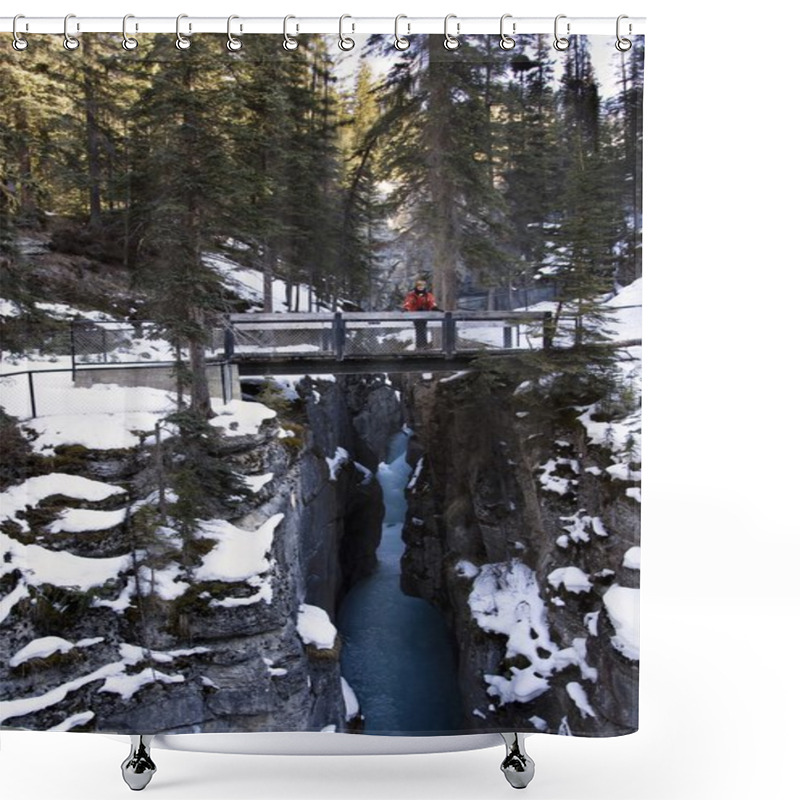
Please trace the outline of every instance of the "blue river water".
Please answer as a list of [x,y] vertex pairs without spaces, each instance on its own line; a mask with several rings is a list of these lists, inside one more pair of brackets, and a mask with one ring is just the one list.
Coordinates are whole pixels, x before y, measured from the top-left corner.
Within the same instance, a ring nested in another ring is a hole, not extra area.
[[354,586],[345,598],[336,617],[343,638],[342,673],[355,692],[365,721],[364,733],[391,735],[456,732],[460,729],[461,710],[457,684],[457,668],[450,634],[440,613],[426,601],[406,595],[400,589],[400,561],[404,548],[401,534],[406,512],[404,491],[410,476],[410,468],[406,461],[407,434],[401,432],[391,441],[387,463],[380,465],[378,479],[383,491],[385,511],[381,543],[377,552],[378,568],[374,573]]

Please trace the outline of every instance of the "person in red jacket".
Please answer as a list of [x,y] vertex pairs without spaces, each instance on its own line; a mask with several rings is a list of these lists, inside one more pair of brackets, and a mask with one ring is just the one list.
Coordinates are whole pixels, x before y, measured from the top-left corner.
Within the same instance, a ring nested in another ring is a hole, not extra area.
[[427,281],[423,278],[418,278],[415,282],[414,289],[407,294],[403,306],[403,311],[433,311],[438,310],[434,296],[427,288]]
[[[420,276],[415,282],[414,289],[408,293],[403,304],[403,310],[411,312],[426,311],[436,311],[440,310],[437,305],[433,293],[428,290],[426,280]],[[417,349],[427,349],[427,320],[414,320],[416,334],[415,339],[415,345]]]

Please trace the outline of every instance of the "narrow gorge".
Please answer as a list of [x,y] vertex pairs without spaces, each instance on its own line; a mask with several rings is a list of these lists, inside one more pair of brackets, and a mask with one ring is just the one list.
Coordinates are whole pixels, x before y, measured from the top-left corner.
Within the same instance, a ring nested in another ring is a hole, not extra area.
[[[159,486],[159,444],[144,434],[138,447],[103,449],[57,446],[48,450],[49,490],[30,477],[5,512],[1,532],[7,552],[3,566],[0,657],[11,666],[0,680],[0,697],[26,697],[4,704],[3,720],[34,729],[196,732],[299,730],[404,733],[532,729],[569,734],[613,735],[633,730],[638,658],[630,614],[621,610],[638,592],[638,472],[620,463],[597,407],[559,409],[536,381],[505,382],[478,370],[464,374],[320,377],[245,385],[254,402],[235,401],[216,417],[220,454],[250,488],[215,519],[202,522],[188,549],[174,522],[159,522],[158,508],[176,501],[171,487]],[[24,547],[55,553],[60,569],[32,576],[22,568]]]

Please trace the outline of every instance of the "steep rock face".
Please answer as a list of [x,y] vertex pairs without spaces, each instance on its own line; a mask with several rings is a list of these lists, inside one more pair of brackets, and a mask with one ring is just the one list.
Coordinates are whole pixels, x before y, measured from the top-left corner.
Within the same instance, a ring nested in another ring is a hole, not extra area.
[[[119,559],[118,571],[94,588],[56,585],[23,586],[19,570],[7,570],[0,578],[0,664],[35,643],[43,652],[0,671],[0,725],[41,730],[50,728],[127,733],[345,729],[345,714],[338,657],[339,642],[330,650],[302,640],[298,632],[298,610],[303,603],[325,609],[334,623],[337,598],[373,565],[382,515],[380,489],[367,467],[338,451],[346,448],[371,464],[381,459],[381,428],[356,428],[360,403],[386,411],[375,415],[378,424],[399,427],[402,412],[394,392],[381,380],[305,382],[300,393],[306,400],[296,424],[265,423],[256,435],[229,435],[224,442],[224,457],[241,475],[259,477],[255,492],[207,534],[197,534],[195,567],[187,572],[175,552],[174,534],[163,528],[150,540],[139,539],[133,516],[120,515],[112,527],[99,531],[53,533],[53,521],[71,508],[92,512],[153,508],[157,482],[152,447],[111,452],[72,448],[69,470],[90,480],[122,487],[118,493],[98,502],[53,496],[4,526],[9,548],[32,559],[40,552],[20,548],[40,546],[65,558]],[[227,537],[263,536],[264,526],[272,526],[264,569],[247,580],[213,574],[204,559],[223,547]],[[62,639],[62,651],[47,652],[46,643]],[[149,568],[136,568],[146,549]],[[206,574],[198,578],[197,559]]]
[[638,501],[626,491],[635,482],[613,479],[605,471],[609,459],[601,447],[590,445],[580,423],[533,412],[510,390],[489,389],[477,374],[442,380],[408,380],[404,393],[414,437],[408,454],[415,471],[408,494],[409,512],[404,532],[407,548],[403,562],[403,590],[434,602],[448,617],[459,644],[459,677],[466,713],[465,725],[480,729],[532,729],[581,735],[612,735],[635,731],[638,658],[616,628],[603,597],[612,586],[615,592],[638,586],[638,572],[627,553],[639,543]]
[[305,561],[309,602],[321,606],[332,614],[337,602],[359,580],[372,572],[377,564],[375,552],[379,544],[383,511],[381,489],[374,475],[379,463],[385,459],[388,440],[402,427],[403,410],[396,392],[381,376],[346,376],[336,381],[304,379],[297,388],[303,399],[311,433],[309,450],[323,466],[321,472],[305,472],[302,487],[303,504],[311,508],[311,516],[304,528],[301,552]]

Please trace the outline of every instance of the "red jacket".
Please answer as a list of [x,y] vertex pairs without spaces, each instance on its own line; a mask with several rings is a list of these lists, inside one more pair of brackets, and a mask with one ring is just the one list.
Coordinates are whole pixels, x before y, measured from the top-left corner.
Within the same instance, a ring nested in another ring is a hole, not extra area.
[[403,310],[412,312],[419,311],[425,311],[438,310],[436,306],[436,302],[433,294],[427,290],[420,292],[413,290],[406,296],[403,306]]

